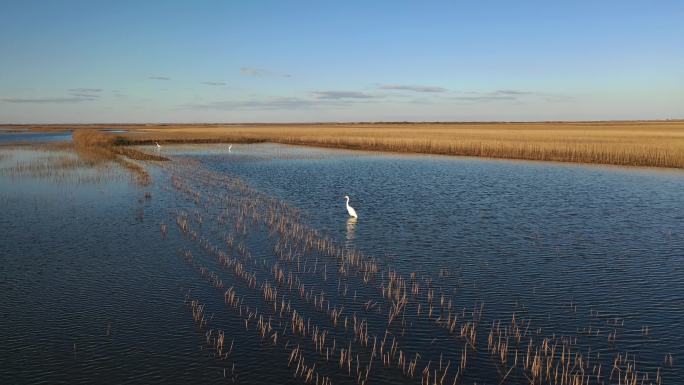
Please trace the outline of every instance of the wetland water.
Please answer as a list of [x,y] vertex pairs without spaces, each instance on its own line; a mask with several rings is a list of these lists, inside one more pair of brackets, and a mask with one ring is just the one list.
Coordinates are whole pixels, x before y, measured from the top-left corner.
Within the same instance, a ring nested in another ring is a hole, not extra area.
[[[628,377],[655,384],[683,384],[684,331],[684,172],[431,156],[406,156],[262,144],[234,146],[229,154],[225,146],[163,146],[163,153],[173,161],[147,164],[153,183],[147,186],[133,185],[123,171],[109,170],[106,179],[55,177],[27,166],[49,155],[24,148],[3,151],[0,161],[0,207],[2,211],[0,253],[1,383],[157,383],[300,383],[330,380],[334,383],[421,383],[427,374],[431,382],[474,384],[531,383],[568,384],[572,374],[591,384],[616,384]],[[349,194],[360,219],[348,220],[342,197]],[[222,347],[216,344],[219,331],[225,336]],[[543,374],[535,373],[537,357]]]
[[50,142],[71,141],[71,132],[44,132],[22,131],[0,130],[0,144],[4,144],[18,142],[41,143]]

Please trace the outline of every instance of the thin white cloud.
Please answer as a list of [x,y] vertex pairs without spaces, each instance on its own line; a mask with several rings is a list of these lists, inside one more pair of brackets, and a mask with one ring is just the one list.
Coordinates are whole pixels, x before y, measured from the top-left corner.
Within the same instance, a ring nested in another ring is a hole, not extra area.
[[101,88],[75,88],[67,90],[70,92],[79,93],[99,93],[103,91]]
[[505,89],[501,90],[497,90],[493,92],[492,92],[488,94],[495,95],[512,95],[516,96],[525,95],[531,95],[538,94],[535,92],[528,91],[509,89]]
[[86,98],[91,99],[96,99],[100,97],[101,96],[97,94],[81,93],[71,93],[71,96],[78,97]]
[[461,101],[480,102],[498,101],[509,100],[515,100],[519,99],[515,96],[507,95],[484,95],[480,96],[455,96],[449,97],[449,99]]
[[289,109],[308,108],[315,107],[321,104],[319,101],[294,97],[272,97],[263,99],[241,100],[215,101],[206,103],[187,104],[185,108],[193,109],[218,110],[272,110]]
[[36,97],[29,98],[17,97],[12,97],[0,99],[2,101],[6,103],[25,104],[39,104],[62,103],[74,103],[98,100],[103,89],[95,88],[73,88],[68,90],[68,96],[58,96]]
[[388,90],[392,90],[409,91],[427,93],[438,93],[445,92],[448,90],[445,88],[436,86],[420,85],[413,85],[391,84],[382,84],[378,86],[379,89]]
[[92,97],[76,96],[70,96],[68,97],[54,97],[32,98],[6,98],[0,99],[4,102],[8,103],[27,104],[32,104],[63,103],[75,103],[87,101],[92,101],[96,99]]
[[239,70],[242,75],[254,77],[283,77],[288,78],[292,76],[290,74],[274,71],[262,68],[252,67],[243,67]]
[[524,101],[541,100],[551,102],[560,102],[574,99],[569,96],[558,94],[550,94],[541,92],[512,89],[500,89],[495,91],[483,92],[478,91],[462,92],[457,93],[449,96],[445,96],[445,99],[470,102],[512,101]]
[[312,94],[318,99],[327,99],[331,100],[348,99],[370,99],[375,98],[379,96],[361,92],[351,91],[317,91]]

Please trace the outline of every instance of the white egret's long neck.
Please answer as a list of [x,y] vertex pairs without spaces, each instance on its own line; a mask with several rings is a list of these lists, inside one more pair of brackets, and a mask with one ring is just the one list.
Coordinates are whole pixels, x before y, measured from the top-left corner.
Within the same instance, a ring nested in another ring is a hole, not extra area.
[[347,207],[349,207],[349,197],[345,197],[346,208]]

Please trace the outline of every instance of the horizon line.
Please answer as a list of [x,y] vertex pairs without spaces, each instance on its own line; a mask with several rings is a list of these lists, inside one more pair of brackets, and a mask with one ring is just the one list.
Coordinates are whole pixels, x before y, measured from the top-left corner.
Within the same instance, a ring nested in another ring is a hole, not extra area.
[[180,125],[230,125],[234,126],[245,125],[323,125],[327,124],[331,125],[354,124],[508,124],[575,123],[609,123],[632,122],[684,122],[684,117],[680,118],[640,119],[616,119],[594,120],[493,120],[489,121],[485,120],[466,121],[438,120],[433,121],[429,120],[366,121],[326,121],[304,122],[148,122],[112,122],[64,123],[0,123],[0,127],[15,126],[87,126],[110,125],[163,125],[167,126]]

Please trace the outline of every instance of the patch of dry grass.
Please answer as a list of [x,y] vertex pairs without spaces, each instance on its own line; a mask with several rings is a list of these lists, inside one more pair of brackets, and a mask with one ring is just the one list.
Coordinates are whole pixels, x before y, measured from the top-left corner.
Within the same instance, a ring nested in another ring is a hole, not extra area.
[[135,177],[137,182],[143,185],[150,184],[150,177],[145,168],[134,161],[139,160],[152,160],[163,161],[169,159],[153,154],[148,154],[139,150],[123,146],[116,145],[116,137],[107,134],[95,129],[81,129],[74,131],[72,135],[73,141],[73,145],[80,158],[84,160],[90,160],[95,163],[102,162],[111,162],[115,163],[131,172]]
[[[467,123],[412,123],[308,124],[251,125],[120,125],[116,128],[135,130],[135,133],[111,135],[113,143],[121,145],[164,143],[240,143],[271,142],[365,150],[420,153],[534,160],[658,167],[684,168],[684,121],[627,121],[623,122]],[[76,128],[75,135],[81,130]]]

